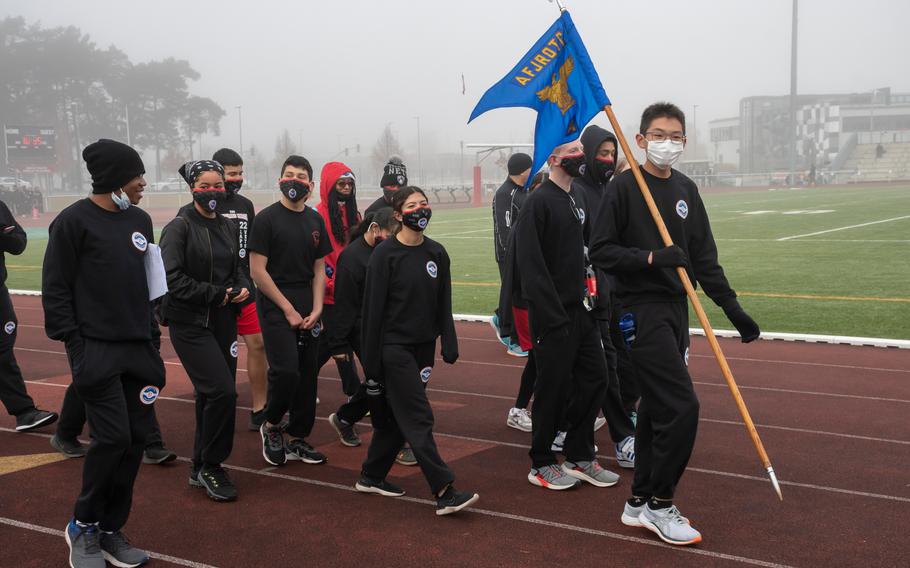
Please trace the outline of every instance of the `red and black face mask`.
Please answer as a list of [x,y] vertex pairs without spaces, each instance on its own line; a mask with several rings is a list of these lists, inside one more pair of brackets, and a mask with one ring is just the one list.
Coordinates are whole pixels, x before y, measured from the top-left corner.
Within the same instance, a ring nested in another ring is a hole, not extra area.
[[298,179],[282,179],[279,183],[279,187],[283,195],[292,202],[296,202],[306,198],[312,189],[309,183]]
[[200,205],[204,209],[210,212],[217,211],[219,203],[225,199],[226,195],[225,188],[206,187],[208,188],[194,188],[191,190],[194,201]]
[[407,227],[415,231],[421,232],[425,230],[432,215],[432,209],[428,206],[422,206],[410,211],[402,213],[402,223]]
[[612,156],[604,157],[597,156],[595,159],[595,165],[597,168],[596,176],[600,179],[601,182],[608,182],[614,174],[615,170],[615,161]]
[[574,154],[569,154],[561,157],[559,164],[571,177],[579,177],[585,174],[585,157],[583,152],[579,152]]
[[232,196],[239,192],[243,184],[243,179],[242,178],[238,179],[226,179],[224,183],[224,187],[226,192],[228,196]]

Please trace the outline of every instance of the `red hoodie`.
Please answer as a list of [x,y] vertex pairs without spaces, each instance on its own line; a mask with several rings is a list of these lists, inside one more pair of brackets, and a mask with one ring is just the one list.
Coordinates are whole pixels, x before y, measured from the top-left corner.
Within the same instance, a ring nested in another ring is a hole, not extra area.
[[[344,174],[352,171],[349,167],[340,162],[329,162],[323,166],[320,176],[320,202],[317,207],[317,211],[324,220],[333,251],[324,257],[326,269],[326,288],[324,304],[334,304],[334,297],[335,275],[338,257],[347,244],[337,241],[332,230],[329,208],[329,196],[339,178]],[[338,205],[341,212],[341,220],[346,235],[352,227],[348,227],[346,204],[339,201]],[[361,218],[358,211],[357,220]]]

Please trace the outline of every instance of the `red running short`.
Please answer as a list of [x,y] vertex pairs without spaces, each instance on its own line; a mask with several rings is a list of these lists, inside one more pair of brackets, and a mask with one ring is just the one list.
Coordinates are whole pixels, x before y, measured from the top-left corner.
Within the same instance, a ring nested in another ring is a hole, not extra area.
[[251,302],[241,308],[241,312],[237,319],[237,331],[238,335],[251,335],[260,334],[261,330],[257,315],[256,302]]

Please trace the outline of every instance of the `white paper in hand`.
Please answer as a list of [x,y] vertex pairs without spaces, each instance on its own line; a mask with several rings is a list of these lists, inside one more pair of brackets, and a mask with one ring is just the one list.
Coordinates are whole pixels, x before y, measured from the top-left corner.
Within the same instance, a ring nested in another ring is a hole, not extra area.
[[165,270],[159,245],[149,243],[147,249],[144,260],[150,302],[166,294],[168,290]]

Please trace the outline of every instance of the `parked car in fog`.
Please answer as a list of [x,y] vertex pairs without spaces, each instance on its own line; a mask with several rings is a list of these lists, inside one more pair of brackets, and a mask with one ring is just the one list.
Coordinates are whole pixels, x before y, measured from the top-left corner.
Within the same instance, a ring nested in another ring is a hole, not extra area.
[[0,177],[0,187],[11,189],[18,187],[27,189],[31,189],[32,185],[30,182],[14,177]]
[[170,178],[166,180],[153,183],[148,186],[148,189],[155,192],[174,192],[183,190],[186,182],[181,178]]

